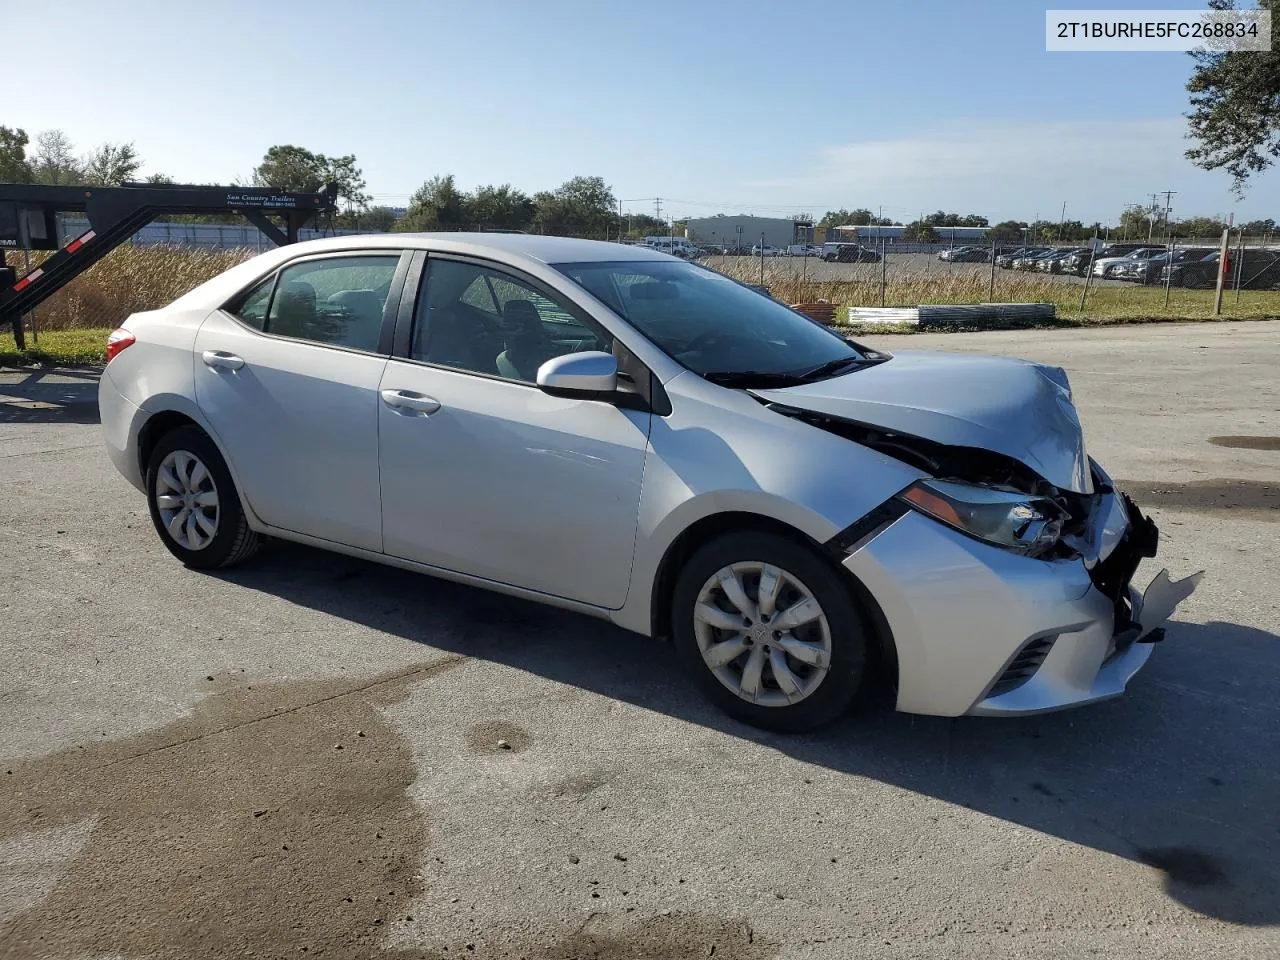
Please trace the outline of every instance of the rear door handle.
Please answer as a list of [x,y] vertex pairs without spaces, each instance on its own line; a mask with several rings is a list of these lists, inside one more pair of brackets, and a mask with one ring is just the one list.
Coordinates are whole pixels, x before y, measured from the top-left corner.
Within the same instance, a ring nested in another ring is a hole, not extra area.
[[242,358],[223,351],[211,351],[207,350],[202,352],[202,360],[209,368],[235,371],[241,369],[245,363]]
[[398,411],[424,415],[429,415],[439,410],[442,405],[433,398],[403,390],[386,389],[381,391],[381,397],[386,405]]

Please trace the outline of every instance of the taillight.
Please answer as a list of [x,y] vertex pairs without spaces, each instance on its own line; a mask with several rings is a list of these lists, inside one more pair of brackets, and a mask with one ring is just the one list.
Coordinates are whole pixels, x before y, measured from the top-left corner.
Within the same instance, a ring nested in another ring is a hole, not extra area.
[[117,328],[110,333],[107,339],[106,352],[106,359],[108,363],[123,350],[136,342],[135,336],[124,328]]

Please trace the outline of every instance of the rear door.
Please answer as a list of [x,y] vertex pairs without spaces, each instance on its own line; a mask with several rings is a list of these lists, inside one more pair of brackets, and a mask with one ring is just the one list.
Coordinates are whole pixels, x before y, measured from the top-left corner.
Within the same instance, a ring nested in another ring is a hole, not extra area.
[[604,607],[620,608],[628,591],[650,418],[649,410],[603,400],[548,396],[534,384],[539,365],[557,355],[587,350],[622,350],[604,330],[542,283],[494,263],[432,255],[425,274],[410,277],[396,350],[382,377],[379,413],[384,550],[391,555],[498,582]]
[[409,258],[398,250],[369,250],[304,258],[290,262],[205,321],[196,337],[195,360],[196,399],[228,457],[244,497],[261,520],[279,528],[367,550],[382,550],[378,476],[378,387],[389,354],[394,315]]

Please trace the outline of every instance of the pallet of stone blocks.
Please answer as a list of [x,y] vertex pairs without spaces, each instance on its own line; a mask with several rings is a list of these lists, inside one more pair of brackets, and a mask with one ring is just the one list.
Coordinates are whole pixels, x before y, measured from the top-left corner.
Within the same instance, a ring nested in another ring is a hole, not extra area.
[[1019,323],[1053,321],[1056,316],[1056,305],[1052,303],[1025,303],[1019,304],[922,305],[917,307],[851,307],[848,312],[848,322],[852,324],[903,324],[933,326],[977,324],[990,325],[994,322],[1008,322]]

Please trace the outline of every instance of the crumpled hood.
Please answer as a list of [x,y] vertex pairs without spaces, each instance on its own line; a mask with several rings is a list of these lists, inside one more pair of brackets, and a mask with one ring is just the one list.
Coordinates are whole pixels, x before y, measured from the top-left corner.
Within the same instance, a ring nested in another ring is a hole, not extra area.
[[1083,494],[1092,494],[1093,485],[1079,420],[1072,401],[1067,375],[1062,368],[1008,358],[936,352],[908,351],[894,354],[891,360],[827,380],[781,389],[756,389],[749,392],[764,400],[879,427],[949,445],[982,448],[1017,459],[1054,486]]

